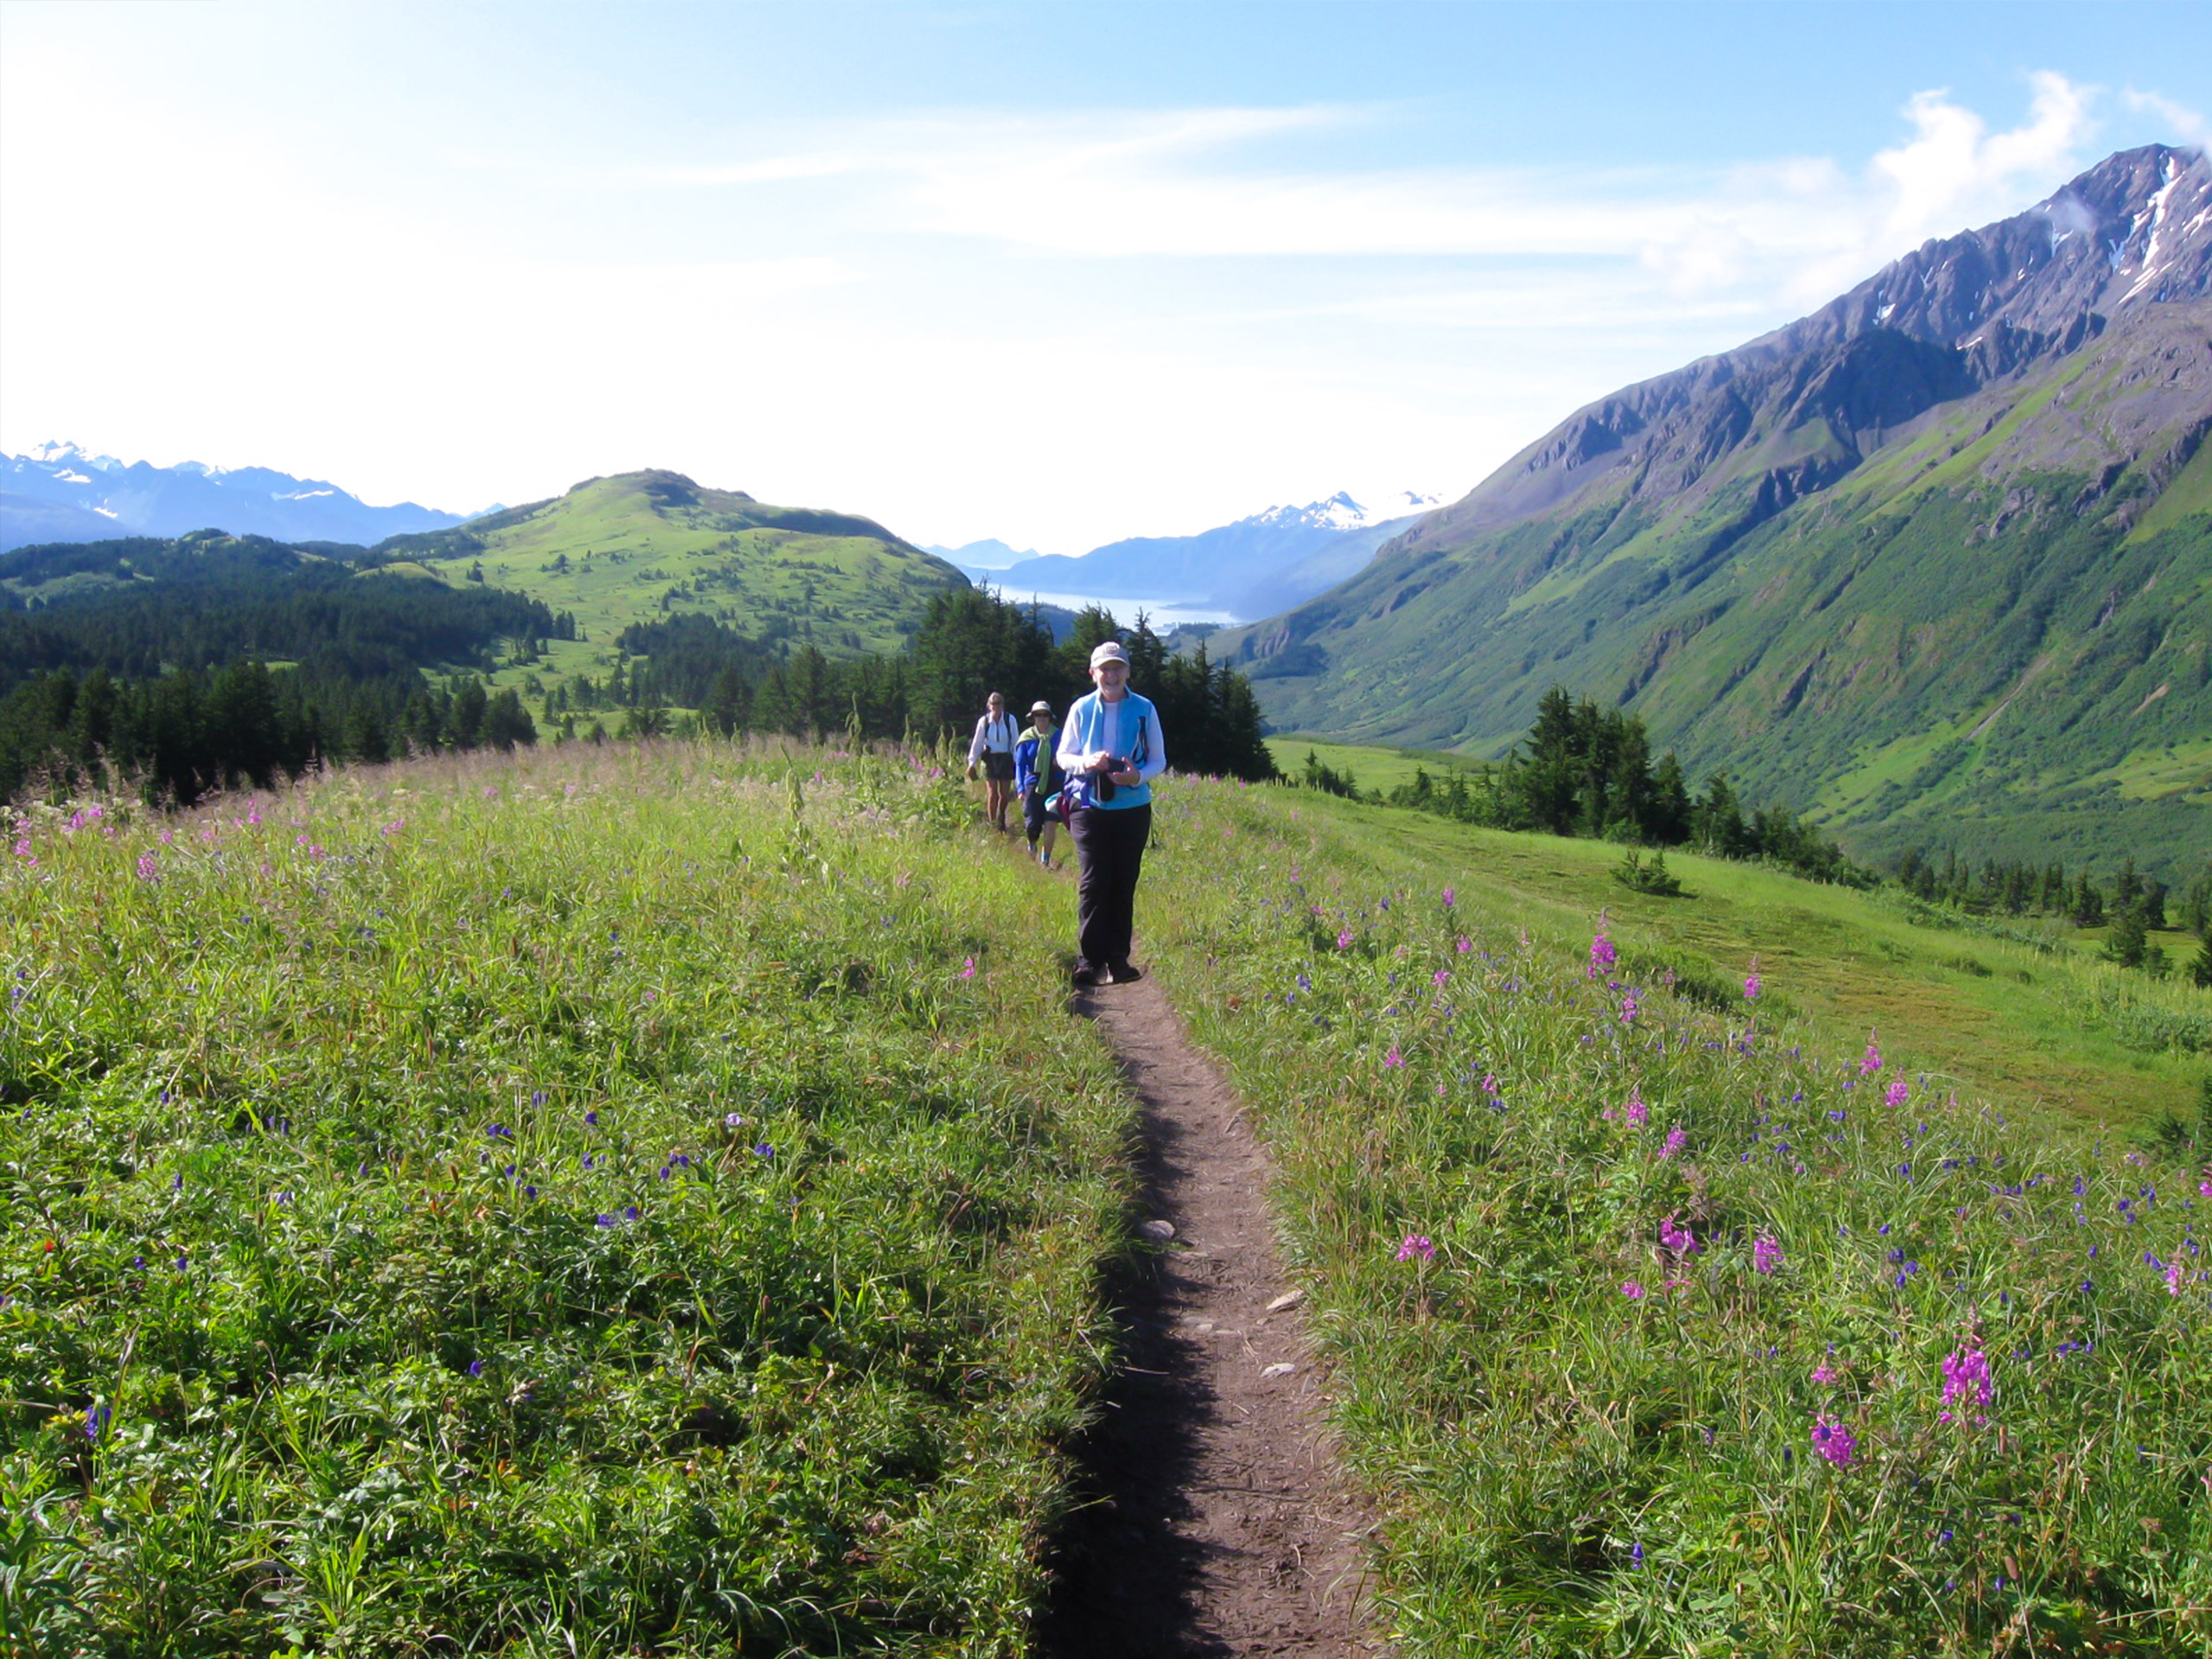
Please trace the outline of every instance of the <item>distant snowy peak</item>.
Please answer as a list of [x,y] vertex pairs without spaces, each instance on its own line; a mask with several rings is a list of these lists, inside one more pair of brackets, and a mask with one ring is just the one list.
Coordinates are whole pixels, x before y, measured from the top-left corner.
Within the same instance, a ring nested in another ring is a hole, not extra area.
[[327,541],[372,544],[391,536],[448,528],[464,521],[462,516],[406,503],[372,507],[337,485],[258,467],[220,468],[192,461],[165,468],[88,453],[73,442],[48,442],[16,456],[0,454],[0,550],[41,542],[80,542],[129,534],[172,537],[207,527],[290,541]]
[[1404,490],[1387,495],[1380,510],[1370,510],[1344,491],[1302,506],[1276,505],[1243,522],[1268,528],[1304,528],[1349,531],[1440,505],[1440,497]]

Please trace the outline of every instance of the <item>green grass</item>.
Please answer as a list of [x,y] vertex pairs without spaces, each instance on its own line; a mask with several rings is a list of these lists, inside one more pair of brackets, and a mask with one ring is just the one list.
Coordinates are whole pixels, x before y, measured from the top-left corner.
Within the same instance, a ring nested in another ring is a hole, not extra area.
[[[563,748],[365,770],[166,820],[111,801],[30,810],[0,850],[8,1003],[0,1033],[0,1652],[77,1655],[1021,1654],[1065,1491],[1062,1457],[1111,1354],[1101,1267],[1128,1244],[1129,1104],[1096,1035],[1063,1013],[1068,891],[977,831],[963,788],[925,758],[712,744]],[[1224,1060],[1280,1160],[1274,1205],[1332,1363],[1338,1428],[1379,1512],[1381,1603],[1406,1655],[1948,1652],[2202,1652],[2212,1592],[2212,1339],[2196,1182],[2148,1133],[2160,1110],[2190,1115],[2212,1050],[2212,996],[2097,963],[2088,938],[1930,926],[1924,913],[1750,867],[1676,857],[1690,898],[1643,898],[1610,879],[1617,847],[1491,832],[1288,790],[1170,780],[1140,901],[1141,945],[1198,1039]],[[1945,1359],[1985,1354],[1995,1394],[1941,1419]],[[1814,1454],[1821,1423],[1856,1439],[1841,1467]],[[1590,976],[1599,918],[1618,959]]]
[[[2201,1653],[2212,1640],[2212,1284],[2198,1231],[2212,1177],[2067,1120],[2046,1065],[2005,1072],[2006,1033],[2074,1019],[2080,1068],[2062,1103],[2136,1122],[2143,1092],[2077,1001],[2110,970],[2031,952],[2063,990],[2029,1017],[2006,1002],[2048,994],[2017,982],[1986,995],[2020,946],[1921,929],[1854,896],[1682,859],[1694,900],[1644,900],[1596,880],[1597,848],[1461,832],[1321,799],[1218,789],[1176,794],[1161,818],[1176,860],[1148,909],[1161,976],[1200,1039],[1222,1056],[1278,1156],[1281,1221],[1326,1346],[1348,1454],[1383,1514],[1381,1603],[1405,1656]],[[1986,972],[1941,972],[1936,952],[1980,962]],[[1755,1002],[1740,988],[1754,949],[1763,987]],[[1600,968],[1591,940],[1602,929],[1618,956]],[[1946,1365],[1970,1373],[1948,1399]]]
[[1031,919],[1039,874],[972,855],[958,785],[899,757],[575,747],[514,759],[365,770],[164,823],[117,806],[31,815],[0,879],[10,1001],[0,1035],[0,1170],[12,1224],[0,1249],[0,1652],[73,1655],[1022,1652],[1040,1578],[1036,1553],[1064,1503],[1058,1456],[1106,1357],[1099,1265],[1122,1244],[1128,1108],[1099,1046],[1054,1020],[1006,1016],[1052,1003],[1061,968]]
[[1306,754],[1311,750],[1319,762],[1342,775],[1349,771],[1363,792],[1375,788],[1385,791],[1414,783],[1417,771],[1424,769],[1440,785],[1454,772],[1473,774],[1483,769],[1465,757],[1444,752],[1349,744],[1295,733],[1268,737],[1267,745],[1278,770],[1294,779],[1301,775]]

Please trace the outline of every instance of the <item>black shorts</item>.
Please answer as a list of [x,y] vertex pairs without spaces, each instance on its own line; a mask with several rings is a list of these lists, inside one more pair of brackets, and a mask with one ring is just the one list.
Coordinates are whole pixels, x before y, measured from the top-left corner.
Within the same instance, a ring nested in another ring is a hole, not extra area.
[[1055,817],[1047,810],[1046,804],[1049,797],[1040,791],[1022,797],[1024,824],[1029,838],[1033,841],[1040,836],[1047,824],[1057,822]]
[[981,756],[985,778],[995,781],[1011,781],[1014,773],[1014,758],[1010,753],[987,751]]

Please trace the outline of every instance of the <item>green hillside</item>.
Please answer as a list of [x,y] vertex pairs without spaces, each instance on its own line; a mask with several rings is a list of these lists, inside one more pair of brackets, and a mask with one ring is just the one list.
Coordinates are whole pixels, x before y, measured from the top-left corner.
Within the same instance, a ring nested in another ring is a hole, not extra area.
[[1528,727],[1552,685],[1633,713],[1695,772],[1726,767],[1754,794],[1813,814],[1858,857],[1876,861],[1916,843],[1982,857],[2139,863],[2170,876],[2212,836],[2212,300],[2203,296],[2203,213],[2175,260],[2130,231],[2132,203],[2162,178],[2205,189],[2203,161],[2135,151],[2077,181],[2123,232],[2109,263],[2051,238],[2041,212],[1928,247],[1789,329],[1601,400],[1524,450],[1462,501],[1421,522],[1351,582],[1278,619],[1221,635],[1218,649],[1249,671],[1273,726],[1342,739],[1497,756]]
[[420,561],[452,582],[466,582],[479,569],[486,584],[524,594],[576,619],[577,642],[550,641],[541,658],[503,669],[494,683],[549,686],[575,672],[604,673],[615,659],[612,644],[624,627],[673,615],[706,615],[785,653],[810,645],[832,658],[898,652],[919,624],[931,597],[969,586],[963,574],[865,518],[818,510],[767,505],[741,492],[707,489],[673,472],[649,471],[586,480],[561,497],[494,514],[448,531],[391,539],[377,550],[385,557]]

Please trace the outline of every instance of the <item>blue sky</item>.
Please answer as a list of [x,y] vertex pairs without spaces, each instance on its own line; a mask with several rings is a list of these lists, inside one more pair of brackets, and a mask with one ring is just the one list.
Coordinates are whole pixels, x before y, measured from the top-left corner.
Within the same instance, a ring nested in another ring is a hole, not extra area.
[[67,438],[127,459],[265,466],[457,510],[554,494],[582,477],[655,464],[772,500],[868,512],[912,539],[1078,551],[1118,536],[1187,533],[1283,502],[1409,488],[1454,497],[1584,401],[1786,322],[1923,240],[2019,211],[2113,149],[2212,137],[2212,6],[2145,3],[1489,3],[279,5],[0,3],[0,449]]

